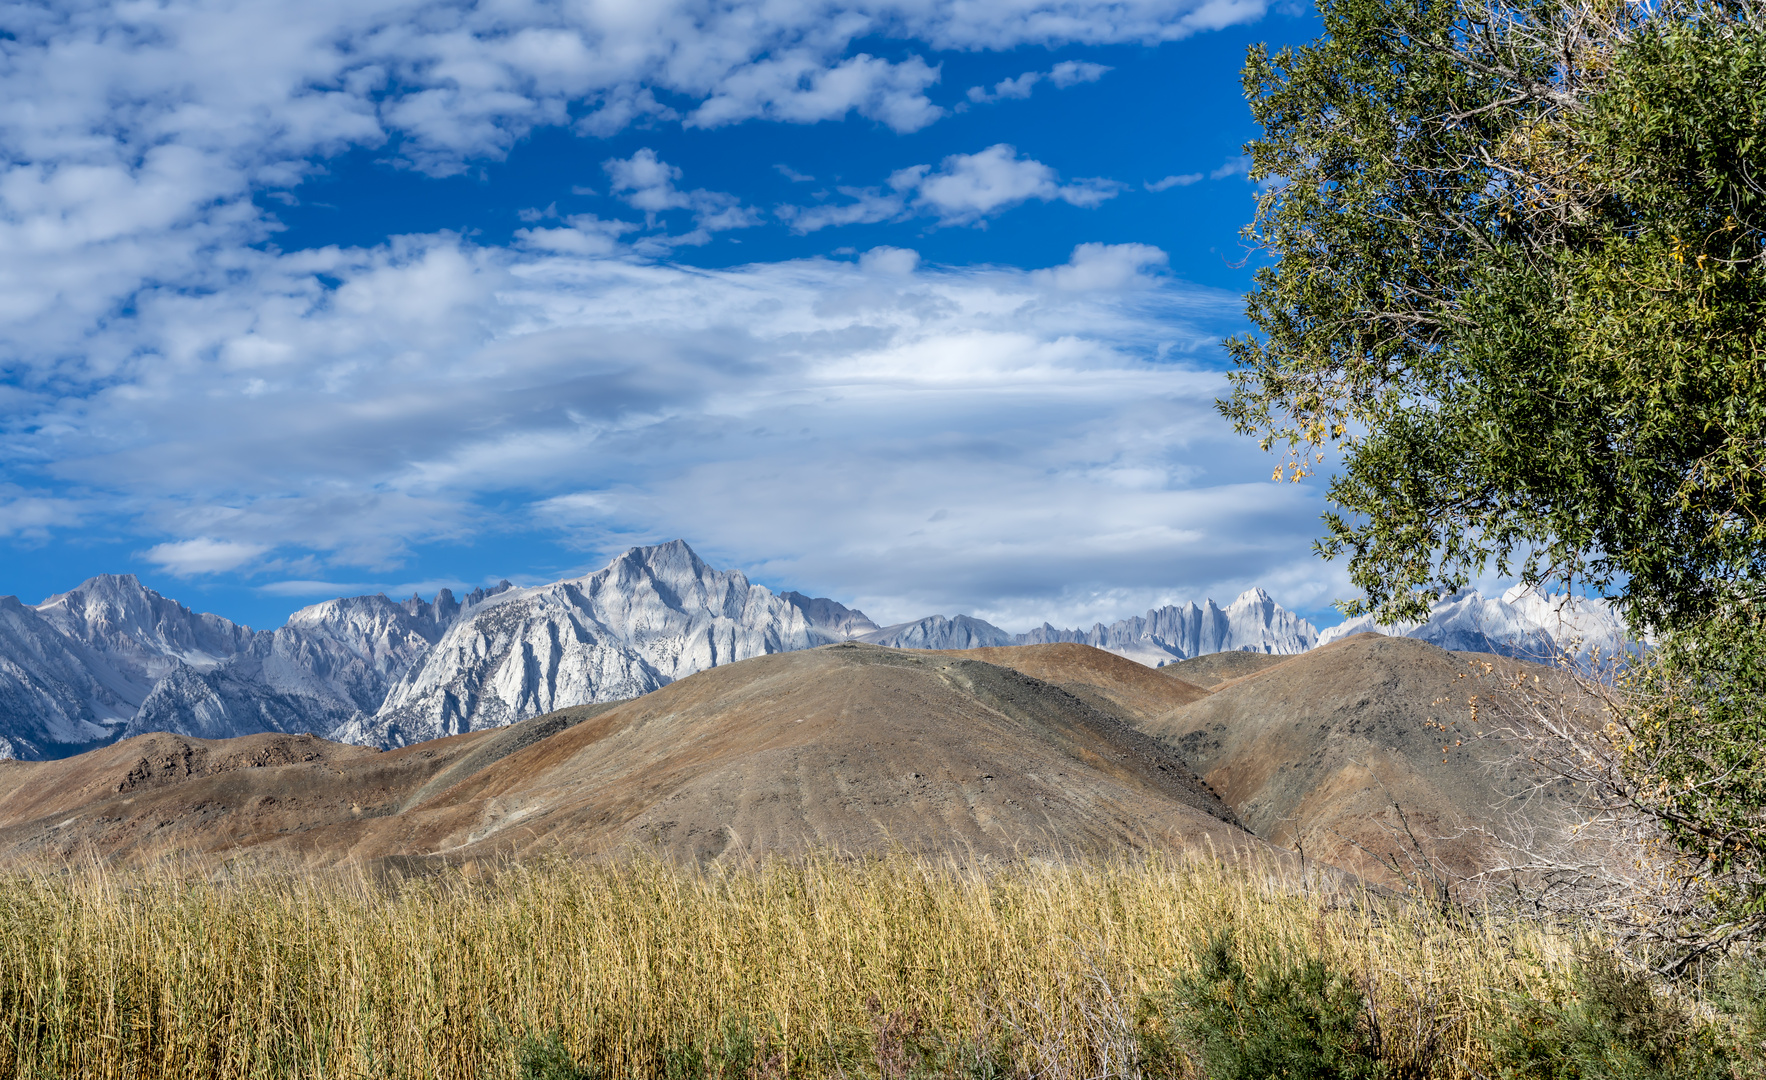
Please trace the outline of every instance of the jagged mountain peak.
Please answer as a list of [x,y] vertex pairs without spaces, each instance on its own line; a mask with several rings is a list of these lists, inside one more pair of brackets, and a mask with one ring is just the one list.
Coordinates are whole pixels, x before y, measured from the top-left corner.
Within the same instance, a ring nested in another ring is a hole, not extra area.
[[147,685],[166,674],[177,662],[207,671],[246,647],[256,634],[251,628],[209,613],[198,613],[142,584],[135,574],[100,574],[71,590],[50,597],[34,608],[43,619],[65,635],[101,655],[128,681],[146,680]]
[[77,595],[89,595],[147,593],[159,594],[143,585],[135,573],[116,574],[102,573],[87,579],[66,592],[54,594],[35,607],[45,607]]
[[506,592],[481,604],[470,604],[425,659],[392,688],[377,713],[352,722],[338,737],[381,745],[395,745],[478,728],[496,726],[558,708],[639,695],[697,671],[739,659],[850,639],[856,632],[875,628],[864,616],[830,600],[775,594],[738,571],[712,569],[682,540],[625,550],[601,570],[580,578]]

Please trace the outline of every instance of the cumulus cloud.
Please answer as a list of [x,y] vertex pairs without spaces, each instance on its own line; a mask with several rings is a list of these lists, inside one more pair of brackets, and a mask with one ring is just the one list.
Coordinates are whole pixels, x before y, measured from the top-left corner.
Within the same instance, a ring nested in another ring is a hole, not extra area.
[[911,132],[929,125],[944,113],[925,96],[926,89],[939,80],[939,71],[916,56],[895,64],[863,53],[829,66],[824,57],[805,51],[794,51],[786,55],[758,60],[723,79],[716,92],[685,119],[689,127],[714,127],[757,118],[803,123],[835,119],[854,112],[881,122],[899,133]]
[[610,178],[612,191],[630,205],[645,212],[647,226],[655,228],[660,214],[672,209],[690,209],[695,227],[691,232],[674,236],[646,237],[636,245],[638,250],[658,253],[677,246],[702,244],[709,241],[712,233],[755,226],[763,220],[760,211],[742,204],[740,199],[731,194],[700,189],[681,191],[674,184],[682,175],[682,170],[661,160],[651,148],[641,148],[629,159],[610,159],[602,165]]
[[1116,244],[1089,243],[1076,246],[1067,265],[1036,271],[1032,275],[1034,280],[1068,291],[1102,290],[1118,290],[1135,284],[1148,285],[1155,281],[1146,272],[1165,267],[1169,261],[1167,254],[1159,248],[1143,244]]

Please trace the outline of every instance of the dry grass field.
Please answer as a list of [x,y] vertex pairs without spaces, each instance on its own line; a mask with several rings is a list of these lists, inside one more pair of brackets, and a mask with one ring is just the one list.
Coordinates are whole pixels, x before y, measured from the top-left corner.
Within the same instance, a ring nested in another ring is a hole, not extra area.
[[1210,931],[1231,926],[1247,956],[1278,952],[1321,957],[1368,992],[1395,1060],[1428,1055],[1433,1076],[1472,1077],[1490,1068],[1481,1038],[1514,995],[1560,992],[1571,943],[1493,920],[1307,885],[1243,859],[1190,854],[1117,861],[1027,862],[988,872],[901,855],[697,869],[645,857],[595,863],[559,858],[495,869],[383,876],[265,869],[108,871],[93,863],[0,877],[0,1076],[109,1078],[384,1077],[406,1078],[884,1076],[1085,1078],[1142,1074],[1144,1041],[1162,1024],[1161,999]]

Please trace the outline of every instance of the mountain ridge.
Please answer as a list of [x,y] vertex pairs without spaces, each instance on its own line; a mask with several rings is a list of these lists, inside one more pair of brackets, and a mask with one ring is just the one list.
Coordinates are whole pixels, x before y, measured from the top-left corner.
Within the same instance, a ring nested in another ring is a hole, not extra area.
[[262,631],[193,610],[144,586],[134,575],[101,575],[35,605],[0,597],[0,757],[55,758],[157,730],[203,738],[303,732],[382,749],[509,723],[568,707],[641,696],[697,671],[751,657],[852,640],[889,647],[946,651],[1083,643],[1154,668],[1228,650],[1292,656],[1366,628],[1421,638],[1447,648],[1536,657],[1567,650],[1561,642],[1623,640],[1611,608],[1513,589],[1498,601],[1467,593],[1443,600],[1425,623],[1381,628],[1361,619],[1321,632],[1254,587],[1223,608],[1211,601],[1168,606],[1087,630],[1043,626],[1015,635],[971,615],[935,616],[885,627],[837,601],[752,584],[742,571],[710,568],[683,540],[665,544],[629,549],[592,574],[543,585],[518,588],[506,582],[456,598],[451,590],[396,602],[383,594],[334,598],[299,609],[280,628]]

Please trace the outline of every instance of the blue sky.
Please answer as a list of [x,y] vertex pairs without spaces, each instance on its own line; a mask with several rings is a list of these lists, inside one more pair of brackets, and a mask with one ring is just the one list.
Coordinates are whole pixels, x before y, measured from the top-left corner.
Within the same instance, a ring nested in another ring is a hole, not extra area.
[[587,3],[167,2],[16,5],[0,10],[0,424],[0,590],[34,602],[96,573],[129,571],[192,606],[269,628],[298,606],[340,594],[554,580],[595,568],[627,545],[683,537],[714,564],[861,607],[881,622],[966,611],[1008,627],[1082,625],[1261,584],[1290,608],[1319,615],[1348,590],[1340,570],[1309,555],[1322,504],[1317,487],[1271,484],[1271,461],[1213,414],[1251,271],[1237,233],[1254,208],[1240,147],[1254,133],[1237,76],[1248,44],[1302,42],[1317,33],[1311,13],[1250,0],[933,0]]

